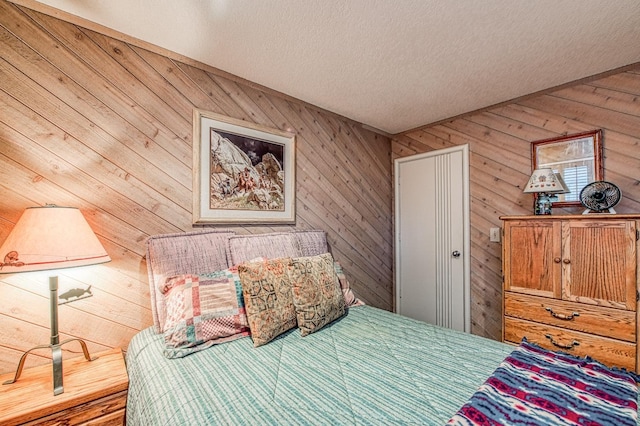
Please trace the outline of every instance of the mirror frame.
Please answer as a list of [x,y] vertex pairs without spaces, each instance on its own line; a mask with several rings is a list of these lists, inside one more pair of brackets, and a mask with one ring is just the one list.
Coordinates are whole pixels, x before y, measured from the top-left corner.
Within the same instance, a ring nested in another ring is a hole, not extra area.
[[[569,135],[531,142],[532,174],[540,162],[538,158],[540,149],[548,146],[554,144],[566,143],[579,140],[586,138],[591,138],[593,142],[593,174],[594,178],[591,182],[596,181],[600,181],[604,179],[603,149],[602,138],[602,129],[590,131]],[[563,201],[553,202],[551,206],[560,208],[569,207],[582,207],[581,201]]]

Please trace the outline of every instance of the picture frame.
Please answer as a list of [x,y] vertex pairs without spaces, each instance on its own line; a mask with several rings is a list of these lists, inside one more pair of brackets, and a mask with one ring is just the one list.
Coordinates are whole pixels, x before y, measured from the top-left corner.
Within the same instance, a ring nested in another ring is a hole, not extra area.
[[295,134],[194,108],[193,119],[193,224],[295,224],[295,169]]
[[560,174],[570,191],[568,194],[557,194],[558,200],[552,203],[552,207],[566,208],[571,207],[581,207],[580,193],[587,184],[604,179],[602,129],[579,133],[531,142],[532,172],[538,168],[549,167],[556,173]]

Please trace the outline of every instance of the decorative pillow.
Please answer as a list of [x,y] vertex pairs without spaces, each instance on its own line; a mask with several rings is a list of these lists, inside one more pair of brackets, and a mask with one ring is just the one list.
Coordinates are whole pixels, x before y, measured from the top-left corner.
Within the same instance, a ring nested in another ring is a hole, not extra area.
[[638,376],[631,372],[609,368],[594,360],[546,350],[523,339],[520,345],[511,353],[459,411],[449,420],[448,425],[488,425],[509,424],[600,425],[608,424],[635,426],[637,421]]
[[345,300],[334,268],[333,257],[328,253],[316,256],[293,258],[289,274],[293,296],[293,300],[296,311],[297,322],[303,336],[313,333],[338,318],[345,314]]
[[365,303],[356,297],[352,290],[340,264],[336,260],[334,263],[334,269],[337,276],[344,297],[345,303],[345,307],[358,306],[365,305]]
[[233,230],[209,229],[204,230],[156,235],[149,238],[146,243],[147,247],[146,260],[148,271],[151,305],[155,333],[161,333],[162,323],[164,325],[166,312],[165,299],[159,291],[168,278],[183,274],[195,274],[208,273],[225,269],[232,265],[227,259],[226,247],[228,238],[234,234]]
[[296,326],[296,318],[288,272],[291,258],[278,258],[256,262],[245,263],[238,266],[238,271],[242,286],[242,290],[246,307],[247,316],[252,338],[254,343],[254,347],[258,347],[267,343],[286,331]]
[[236,267],[208,274],[185,274],[168,278],[165,283],[159,290],[164,297],[166,306],[165,322],[161,326],[165,341],[164,355],[168,358],[179,358],[214,345],[249,335],[249,331],[240,281]]

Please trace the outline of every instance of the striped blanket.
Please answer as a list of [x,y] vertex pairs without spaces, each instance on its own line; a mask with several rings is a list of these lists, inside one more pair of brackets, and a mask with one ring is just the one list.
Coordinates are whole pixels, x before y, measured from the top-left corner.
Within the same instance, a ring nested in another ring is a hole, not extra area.
[[636,384],[637,375],[623,370],[610,369],[596,361],[574,357],[570,355],[547,351],[524,340],[502,363],[470,399],[449,421],[448,425],[585,425],[594,426],[598,425],[635,426],[637,422],[637,406],[638,392]]
[[127,426],[260,425],[415,425],[444,425],[513,349],[510,345],[427,324],[369,306],[350,307],[348,314],[319,331],[304,337],[295,329],[258,348],[254,348],[250,338],[241,338],[177,359],[163,357],[164,339],[148,328],[133,338],[126,353],[130,382],[127,405]]

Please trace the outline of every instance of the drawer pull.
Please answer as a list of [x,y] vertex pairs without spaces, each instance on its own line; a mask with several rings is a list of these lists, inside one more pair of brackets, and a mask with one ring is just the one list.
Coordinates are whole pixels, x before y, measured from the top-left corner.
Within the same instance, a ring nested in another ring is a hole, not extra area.
[[579,345],[579,342],[575,340],[569,344],[568,345],[564,345],[557,342],[556,342],[550,334],[546,334],[545,337],[550,340],[551,344],[559,348],[564,349],[571,349],[575,346]]
[[579,316],[579,312],[573,312],[569,315],[559,314],[554,312],[551,307],[546,307],[545,309],[555,318],[562,320],[569,321],[575,319],[573,318]]

